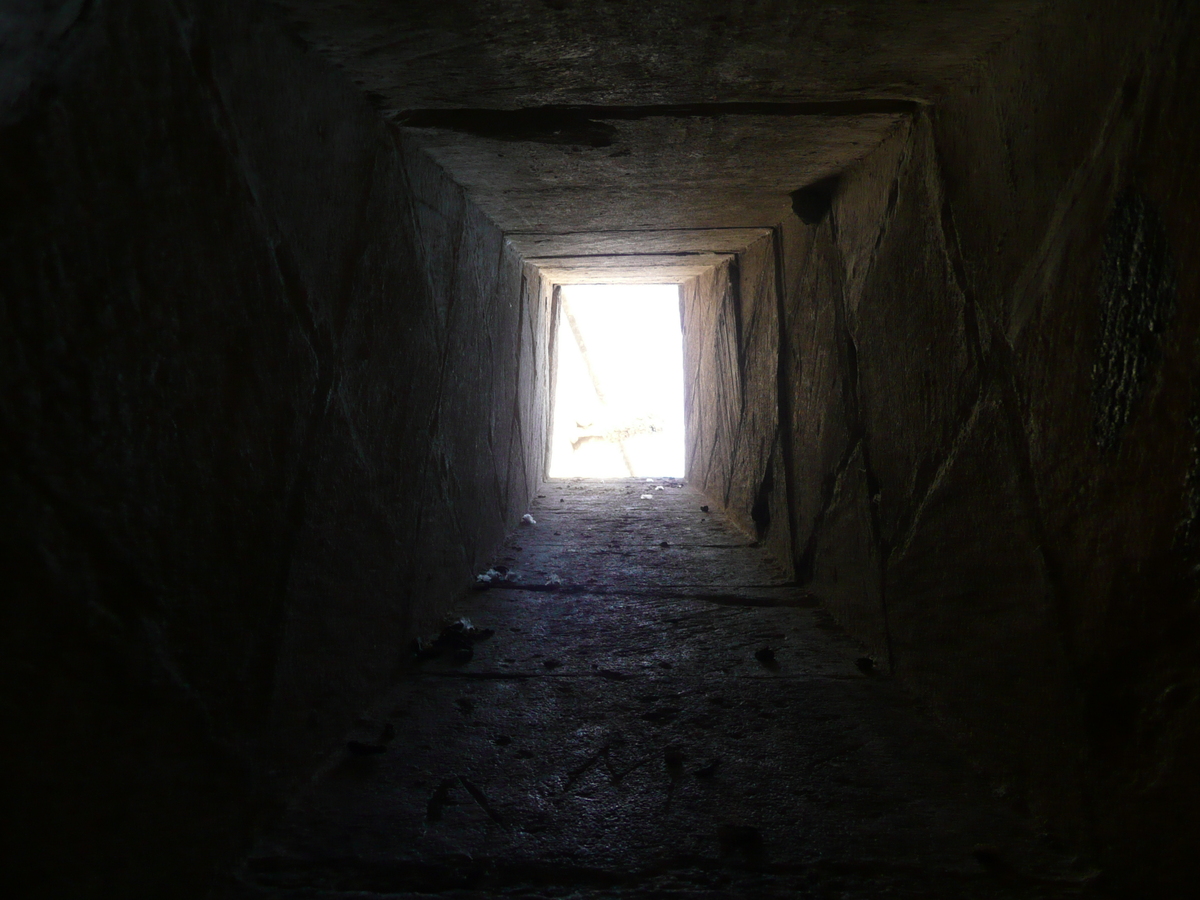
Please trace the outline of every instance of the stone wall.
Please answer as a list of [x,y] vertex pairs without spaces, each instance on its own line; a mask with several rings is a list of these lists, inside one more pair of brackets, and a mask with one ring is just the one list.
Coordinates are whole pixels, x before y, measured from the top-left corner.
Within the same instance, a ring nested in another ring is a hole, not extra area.
[[739,525],[771,549],[785,568],[791,565],[789,511],[782,488],[787,481],[777,399],[780,337],[775,238],[769,234],[717,267],[680,285],[685,367],[686,468],[691,482],[728,510]]
[[[920,693],[996,781],[996,791],[1059,835],[1096,851],[1111,886],[1158,884],[1169,893],[1187,882],[1200,787],[1191,759],[1200,736],[1200,625],[1197,556],[1199,272],[1193,259],[1200,218],[1197,21],[1188,6],[1069,3],[1049,6],[1031,26],[990,53],[963,85],[898,129],[838,182],[829,213],[817,224],[785,221],[774,235],[781,289],[778,316],[747,318],[744,286],[755,283],[754,255],[688,285],[692,411],[688,472],[712,497],[748,520],[771,452],[782,453],[784,475],[771,483],[772,522],[788,521],[794,569],[877,661]],[[775,416],[786,425],[776,444],[768,444]],[[773,367],[779,347],[780,381],[758,376]]]
[[32,879],[40,896],[186,896],[243,845],[249,829],[330,746],[405,658],[414,632],[429,626],[520,516],[543,470],[548,290],[458,188],[384,123],[346,79],[289,42],[240,3],[122,1],[79,5],[25,56],[28,88],[5,100],[0,133],[0,455],[5,583],[0,652],[6,702],[7,884]]
[[1081,702],[1084,780],[1102,859],[1135,885],[1159,883],[1165,896],[1190,885],[1200,781],[1189,759],[1200,736],[1200,624],[1189,496],[1194,463],[1200,285],[1194,252],[1200,208],[1200,133],[1195,119],[1200,83],[1196,12],[1188,4],[1147,5],[1133,15],[1125,4],[1064,4],[1020,40],[999,49],[935,122],[945,182],[947,221],[962,284],[978,310],[981,338],[992,349],[1017,450],[1014,463],[1055,621]]

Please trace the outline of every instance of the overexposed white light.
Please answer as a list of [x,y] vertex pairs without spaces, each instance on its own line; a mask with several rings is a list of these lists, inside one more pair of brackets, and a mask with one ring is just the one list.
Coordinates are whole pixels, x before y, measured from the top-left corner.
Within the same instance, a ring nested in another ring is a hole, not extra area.
[[560,290],[554,418],[549,475],[555,477],[683,476],[684,472],[684,437],[682,349],[678,285],[565,285]]

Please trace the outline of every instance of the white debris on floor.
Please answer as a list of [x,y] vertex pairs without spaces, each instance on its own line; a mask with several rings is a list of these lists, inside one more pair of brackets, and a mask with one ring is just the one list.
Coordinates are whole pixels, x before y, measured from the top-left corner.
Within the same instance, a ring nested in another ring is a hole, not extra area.
[[502,567],[502,571],[495,568],[490,568],[484,573],[476,575],[476,582],[483,584],[488,584],[504,582],[515,582],[519,580],[518,573]]

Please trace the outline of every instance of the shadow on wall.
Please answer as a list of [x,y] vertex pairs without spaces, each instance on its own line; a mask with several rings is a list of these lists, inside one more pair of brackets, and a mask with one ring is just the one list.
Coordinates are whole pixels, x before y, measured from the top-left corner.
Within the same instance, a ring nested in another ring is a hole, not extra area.
[[5,732],[22,738],[4,742],[6,887],[24,896],[189,896],[241,850],[251,828],[342,734],[400,663],[412,632],[461,591],[522,512],[543,471],[549,291],[443,172],[384,123],[348,80],[276,32],[254,3],[115,1],[61,5],[81,15],[31,70],[41,79],[6,116],[0,136],[0,352],[5,360],[0,418],[5,599],[0,613]]

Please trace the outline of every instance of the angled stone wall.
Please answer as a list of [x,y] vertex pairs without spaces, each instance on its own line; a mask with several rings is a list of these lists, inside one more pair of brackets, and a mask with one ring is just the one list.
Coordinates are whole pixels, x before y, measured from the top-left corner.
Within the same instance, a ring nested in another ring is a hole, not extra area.
[[[767,405],[786,426],[777,447],[785,463],[771,503],[786,510],[794,569],[882,667],[914,687],[995,778],[997,791],[1053,832],[1096,853],[1111,886],[1156,884],[1169,893],[1187,883],[1200,785],[1187,758],[1200,733],[1197,501],[1197,268],[1190,252],[1198,227],[1196,171],[1200,137],[1193,114],[1200,85],[1196,15],[1182,4],[1151,5],[1132,15],[1121,4],[1068,3],[1046,8],[1035,24],[990,52],[964,84],[896,130],[838,182],[830,211],[819,223],[783,222],[773,242],[780,274],[779,315],[735,328],[734,274],[745,284],[747,266],[692,285],[693,320],[710,343],[694,348],[701,423],[691,435],[695,478],[712,497],[746,516],[749,493],[728,488],[762,479],[763,465],[729,436],[737,422],[768,423],[772,414],[741,411]],[[770,370],[777,347],[781,379],[769,384],[750,369]]]
[[969,87],[934,118],[947,210],[944,220],[965,293],[975,301],[982,344],[990,351],[1015,448],[1014,465],[1035,564],[1045,572],[1048,601],[1080,699],[1084,751],[1081,768],[1100,855],[1130,885],[1158,884],[1163,895],[1187,892],[1193,848],[1200,837],[1200,782],[1187,759],[1200,732],[1196,666],[1200,645],[1196,551],[1189,523],[1195,438],[1197,307],[1196,243],[1200,136],[1194,114],[1200,83],[1196,13],[1187,4],[1151,4],[1132,16],[1124,5],[1069,4],[1050,12],[1041,26],[993,53]]
[[503,532],[518,520],[543,468],[548,295],[545,287],[443,172],[387,127],[347,80],[282,37],[247,4],[124,1],[85,5],[42,46],[27,89],[5,108],[0,140],[0,319],[4,601],[0,634],[7,732],[22,738],[5,742],[6,813],[22,825],[5,846],[10,885],[31,881],[41,896],[182,896],[201,891],[211,870],[240,848],[251,826],[330,745],[405,657],[410,638],[465,586]]
[[739,526],[769,547],[785,568],[791,566],[791,524],[784,488],[787,481],[777,399],[780,354],[779,301],[776,236],[768,235],[756,241],[731,260],[681,285],[684,341],[687,468],[689,480],[727,510]]

